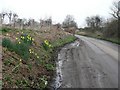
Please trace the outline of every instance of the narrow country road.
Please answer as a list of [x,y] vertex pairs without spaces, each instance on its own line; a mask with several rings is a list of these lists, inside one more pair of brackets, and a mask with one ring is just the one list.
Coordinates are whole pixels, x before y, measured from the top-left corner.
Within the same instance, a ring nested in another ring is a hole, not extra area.
[[90,38],[82,36],[76,35],[79,39],[73,43],[68,45],[67,45],[61,49],[58,55],[57,72],[56,84],[56,88],[118,88],[118,49],[119,45],[111,43],[106,41]]

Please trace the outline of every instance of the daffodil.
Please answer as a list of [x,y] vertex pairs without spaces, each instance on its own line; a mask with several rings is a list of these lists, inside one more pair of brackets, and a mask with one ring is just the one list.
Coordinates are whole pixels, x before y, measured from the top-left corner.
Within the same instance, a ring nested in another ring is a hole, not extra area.
[[21,44],[21,42],[17,42],[20,44]]
[[18,40],[18,38],[15,39]]
[[37,53],[34,54],[37,55]]
[[29,38],[29,36],[26,37]]
[[34,41],[34,38],[31,39]]
[[20,58],[20,63],[22,61]]
[[45,85],[49,84],[47,83],[49,82],[45,81]]
[[29,37],[29,41],[30,40],[33,38]]
[[36,57],[39,58],[39,56]]
[[45,44],[47,41],[48,40],[44,40]]
[[32,53],[32,51],[33,50],[29,49],[29,52]]
[[46,40],[43,42],[47,45],[49,45],[49,42]]
[[52,47],[52,45],[49,45],[49,47]]

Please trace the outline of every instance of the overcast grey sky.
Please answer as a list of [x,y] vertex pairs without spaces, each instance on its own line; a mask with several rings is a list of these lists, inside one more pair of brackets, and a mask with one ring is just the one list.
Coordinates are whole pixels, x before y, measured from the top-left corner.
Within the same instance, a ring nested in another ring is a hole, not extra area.
[[41,18],[43,19],[48,17],[51,16],[53,20],[54,23],[62,22],[66,16],[68,14],[73,15],[75,19],[75,21],[79,24],[77,25],[81,27],[85,26],[85,19],[87,16],[98,15],[99,15],[106,18],[110,17],[110,7],[112,7],[112,5],[113,1],[117,1],[119,0],[0,0],[0,11],[8,11],[10,10],[17,13],[18,14],[20,18],[25,18],[30,19],[28,18],[33,18],[37,20],[39,20]]

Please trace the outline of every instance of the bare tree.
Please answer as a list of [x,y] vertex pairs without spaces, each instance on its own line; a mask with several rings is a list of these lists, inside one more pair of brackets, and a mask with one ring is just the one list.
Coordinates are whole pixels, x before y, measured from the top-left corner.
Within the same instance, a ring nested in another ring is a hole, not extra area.
[[119,34],[118,27],[118,23],[116,19],[108,19],[106,23],[105,22],[105,26],[103,32],[104,37],[110,38],[114,38],[112,37],[116,38],[120,35],[117,34]]
[[62,24],[63,27],[67,28],[72,27],[76,27],[77,29],[77,24],[74,19],[72,15],[67,15],[65,19]]
[[13,26],[15,29],[15,26],[18,16],[16,13],[13,13]]
[[118,36],[120,39],[120,1],[116,2],[118,1],[114,2],[113,3],[113,7],[111,8],[112,12],[111,14],[117,21],[115,22],[119,22],[116,24],[118,24],[118,28],[117,26],[118,30]]
[[28,21],[28,25],[32,30],[34,28],[35,20],[33,19],[29,19]]
[[97,15],[96,17],[95,15],[95,19],[96,25],[95,25],[98,29],[100,27],[102,22],[102,18],[101,17]]
[[2,24],[2,13],[0,13],[0,27]]
[[86,17],[86,22],[88,27],[92,26],[91,25],[91,21],[90,17]]
[[94,16],[88,17],[86,19],[87,26],[93,29],[97,29],[101,27],[100,26],[102,25],[102,18],[98,15]]
[[0,23],[3,24],[6,13],[5,12],[1,12],[3,13],[0,13],[0,20],[1,22]]
[[9,23],[11,27],[12,16],[12,14],[11,10],[8,14],[7,12],[8,19],[9,17]]
[[18,18],[17,21],[18,25],[19,23],[19,28],[22,29],[23,27],[22,19]]
[[113,7],[111,8],[112,12],[113,13],[110,13],[113,17],[120,20],[120,1],[118,2],[113,2]]

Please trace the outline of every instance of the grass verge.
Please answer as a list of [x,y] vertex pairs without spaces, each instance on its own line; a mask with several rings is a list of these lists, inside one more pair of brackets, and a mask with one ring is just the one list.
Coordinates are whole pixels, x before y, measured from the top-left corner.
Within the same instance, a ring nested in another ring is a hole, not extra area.
[[76,40],[76,37],[74,36],[69,36],[63,39],[59,39],[54,42],[52,42],[52,46],[55,48],[60,47],[66,44]]
[[[63,31],[52,30],[50,31],[39,31],[21,30],[14,30],[14,31],[3,33],[2,44],[3,49],[2,51],[3,57],[2,59],[3,63],[2,67],[3,71],[2,85],[4,88],[32,88],[43,89],[49,86],[55,71],[55,60],[54,58],[57,53],[56,52],[57,49],[62,46],[75,40],[77,38],[71,35],[70,35]],[[25,62],[26,61],[28,62]]]
[[113,43],[118,44],[120,45],[120,39],[118,38],[107,38],[102,35],[93,34],[89,33],[83,33],[85,34],[79,33],[77,34],[80,35],[89,37],[96,38],[102,40],[108,41]]

